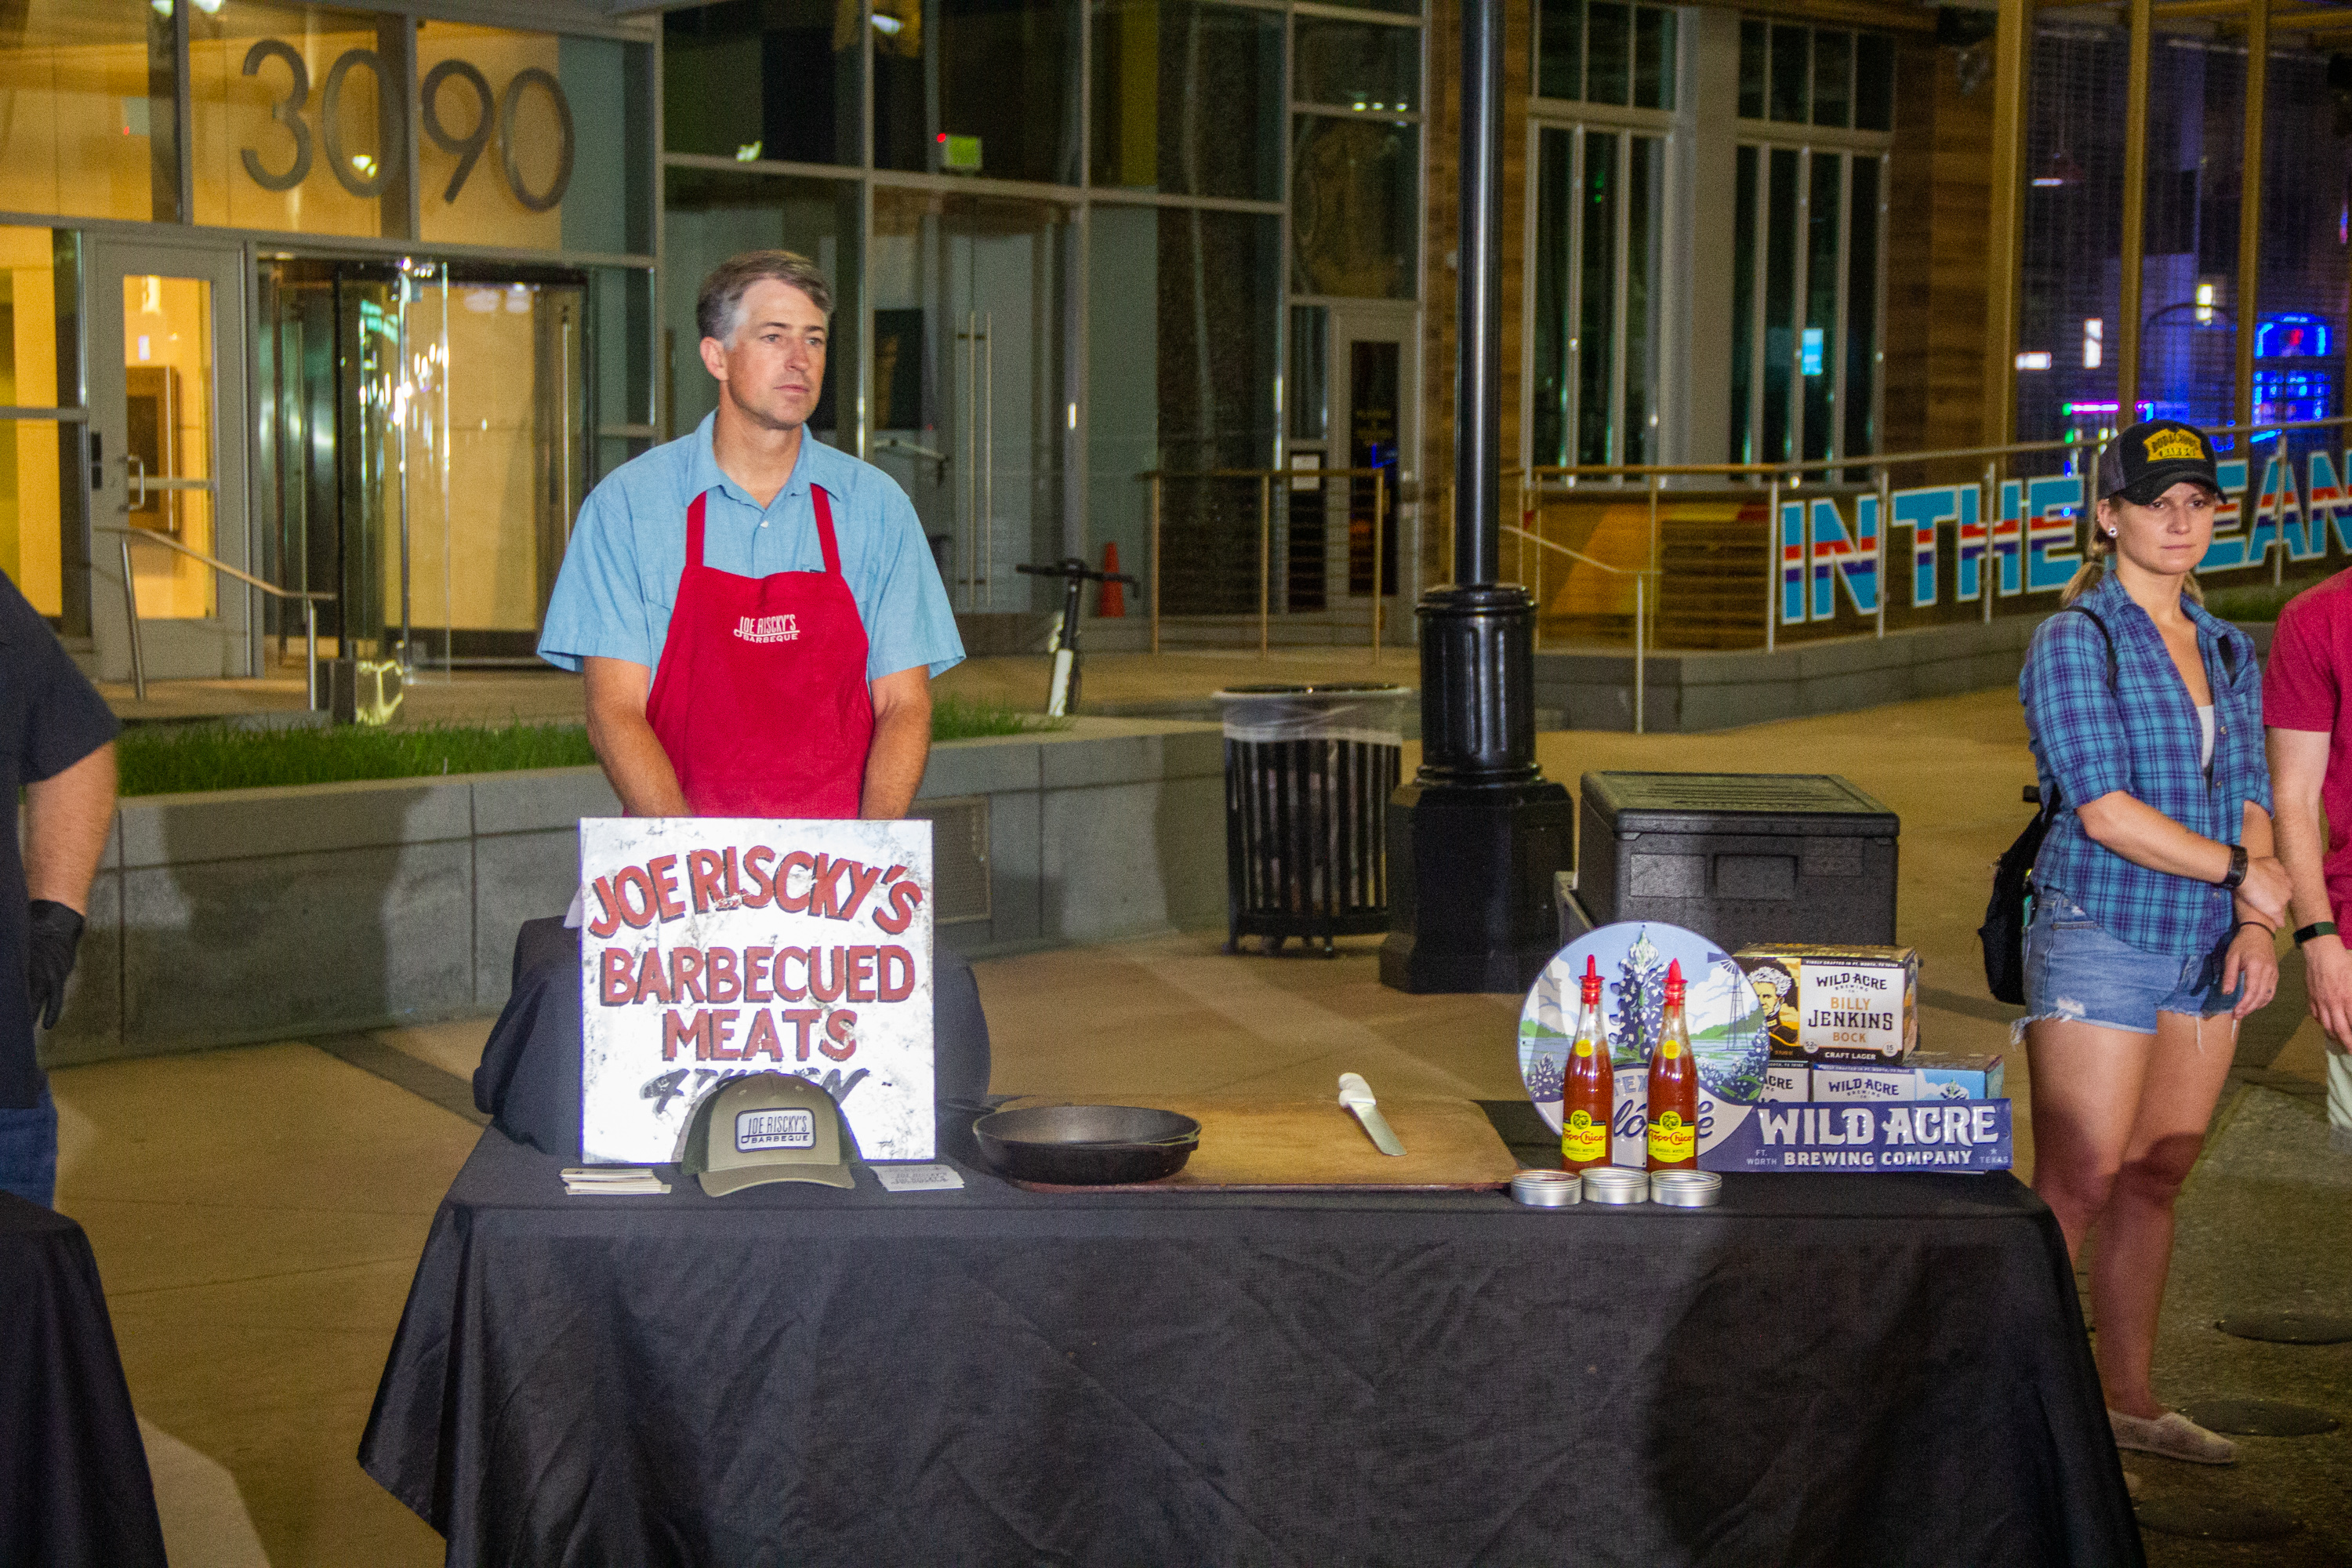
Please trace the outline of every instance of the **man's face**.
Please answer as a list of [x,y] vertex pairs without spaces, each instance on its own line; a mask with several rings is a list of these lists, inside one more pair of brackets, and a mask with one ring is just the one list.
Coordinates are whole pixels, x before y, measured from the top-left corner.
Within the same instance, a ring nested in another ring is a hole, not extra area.
[[736,327],[729,342],[706,337],[699,345],[706,369],[722,384],[722,395],[757,425],[780,431],[804,426],[816,406],[824,373],[827,333],[826,316],[803,290],[775,279],[763,278],[751,284],[741,298]]

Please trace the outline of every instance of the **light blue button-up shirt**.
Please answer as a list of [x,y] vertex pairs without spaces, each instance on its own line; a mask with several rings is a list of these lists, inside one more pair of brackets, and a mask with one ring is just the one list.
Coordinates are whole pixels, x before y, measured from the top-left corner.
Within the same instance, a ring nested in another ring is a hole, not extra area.
[[577,670],[585,657],[608,657],[657,668],[685,562],[687,510],[706,490],[706,563],[719,570],[750,577],[824,569],[810,487],[820,484],[829,494],[842,566],[869,641],[869,680],[922,665],[936,678],[965,657],[947,595],[912,504],[898,485],[880,469],[818,442],[806,429],[788,482],[764,509],[720,469],[714,457],[711,415],[693,433],[632,459],[598,484],[581,510],[549,606],[537,653],[563,669]]

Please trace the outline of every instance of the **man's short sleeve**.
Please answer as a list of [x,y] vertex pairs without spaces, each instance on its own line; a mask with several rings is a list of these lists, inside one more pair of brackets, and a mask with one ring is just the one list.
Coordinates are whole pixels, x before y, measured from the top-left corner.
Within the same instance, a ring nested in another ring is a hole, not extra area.
[[20,783],[40,782],[62,773],[115,738],[121,723],[43,620],[11,582],[6,582],[5,608],[0,608],[0,636],[5,636],[10,679],[21,682],[24,702],[17,775]]
[[2341,681],[2331,653],[2330,602],[2314,592],[2301,595],[2286,606],[2276,625],[2263,686],[2263,722],[2267,727],[2326,733],[2336,729],[2341,702]]
[[578,671],[585,657],[614,658],[652,668],[659,658],[648,625],[636,556],[636,533],[625,494],[615,478],[609,478],[589,495],[567,546],[537,649],[540,658],[566,670]]
[[875,679],[921,665],[935,678],[963,660],[964,653],[948,596],[919,521],[905,492],[886,479],[883,483],[883,557],[877,563],[870,604],[864,610],[869,647],[868,679]]
[[2087,614],[2063,613],[2051,616],[2035,632],[2020,685],[2031,731],[2068,807],[2078,806],[2131,785],[2131,764],[2115,692],[2109,685],[2107,642]]

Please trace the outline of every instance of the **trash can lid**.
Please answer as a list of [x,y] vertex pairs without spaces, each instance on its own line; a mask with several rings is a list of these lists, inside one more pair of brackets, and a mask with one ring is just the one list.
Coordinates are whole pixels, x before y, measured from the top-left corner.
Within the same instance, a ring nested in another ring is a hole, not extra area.
[[1255,684],[1221,689],[1213,694],[1218,700],[1246,700],[1251,699],[1278,697],[1324,697],[1351,699],[1385,696],[1404,697],[1414,695],[1415,689],[1392,683],[1374,682],[1331,682],[1299,684]]
[[1391,683],[1256,684],[1217,690],[1213,697],[1223,705],[1223,732],[1226,740],[1256,743],[1328,739],[1392,746],[1402,745],[1401,729],[1405,703],[1415,696],[1412,689]]

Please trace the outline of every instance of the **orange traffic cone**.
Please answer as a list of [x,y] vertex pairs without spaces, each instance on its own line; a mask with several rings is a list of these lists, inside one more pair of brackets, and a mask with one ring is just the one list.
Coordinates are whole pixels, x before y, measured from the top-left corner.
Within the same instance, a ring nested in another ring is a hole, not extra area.
[[[1124,584],[1111,580],[1101,584],[1097,614],[1102,618],[1121,618],[1125,616]],[[1116,574],[1119,571],[1118,553],[1116,542],[1106,542],[1102,570],[1107,574]]]

